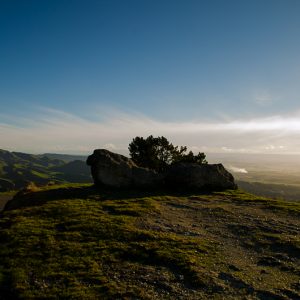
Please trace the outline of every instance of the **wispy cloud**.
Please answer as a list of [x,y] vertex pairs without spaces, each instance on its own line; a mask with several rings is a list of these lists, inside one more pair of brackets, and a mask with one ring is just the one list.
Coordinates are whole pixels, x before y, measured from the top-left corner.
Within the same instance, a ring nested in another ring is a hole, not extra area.
[[261,91],[254,94],[254,100],[258,105],[263,106],[267,106],[271,105],[274,101],[274,99],[268,91]]
[[267,118],[230,120],[203,122],[199,121],[171,122],[156,120],[137,113],[127,114],[115,111],[111,113],[106,112],[102,114],[92,120],[87,119],[64,112],[50,109],[42,109],[35,117],[25,118],[15,118],[11,116],[0,116],[0,148],[5,149],[36,153],[49,152],[72,153],[89,153],[96,148],[108,148],[114,151],[126,153],[129,142],[136,136],[163,135],[170,139],[174,144],[185,145],[195,151],[215,152],[284,153],[300,153],[300,113],[287,116],[272,116]]

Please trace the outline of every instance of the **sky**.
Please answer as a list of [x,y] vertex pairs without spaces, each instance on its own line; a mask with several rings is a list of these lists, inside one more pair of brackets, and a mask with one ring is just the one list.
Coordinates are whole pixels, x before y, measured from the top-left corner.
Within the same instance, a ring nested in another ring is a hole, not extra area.
[[296,0],[142,0],[0,0],[0,149],[35,153],[54,152],[59,153],[88,154],[96,148],[106,148],[126,154],[128,145],[135,136],[164,135],[174,144],[187,146],[194,151],[233,153],[259,153],[300,154],[300,1]]

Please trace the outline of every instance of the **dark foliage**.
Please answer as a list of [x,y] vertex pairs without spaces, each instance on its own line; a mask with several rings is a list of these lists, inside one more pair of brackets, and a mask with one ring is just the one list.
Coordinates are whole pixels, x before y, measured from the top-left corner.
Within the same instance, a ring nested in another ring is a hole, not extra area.
[[205,159],[205,154],[200,152],[195,156],[192,151],[187,152],[187,146],[175,146],[171,143],[163,136],[159,137],[154,137],[151,135],[145,139],[142,137],[135,137],[129,145],[129,149],[130,155],[132,159],[137,165],[151,169],[161,172],[165,171],[169,165],[180,162],[191,163],[207,163]]

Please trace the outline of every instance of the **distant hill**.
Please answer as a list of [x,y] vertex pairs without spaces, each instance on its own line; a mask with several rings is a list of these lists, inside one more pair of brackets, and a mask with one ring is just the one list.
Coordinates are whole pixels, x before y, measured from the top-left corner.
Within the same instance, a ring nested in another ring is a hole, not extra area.
[[47,157],[51,159],[56,159],[61,160],[65,162],[70,162],[75,160],[86,161],[87,157],[86,156],[78,155],[63,154],[49,153],[44,153],[46,154],[42,154],[42,156]]
[[[62,155],[54,154],[36,155],[18,152],[11,152],[4,150],[0,150],[0,191],[6,191],[12,189],[19,189],[25,187],[29,182],[33,182],[39,185],[44,185],[50,183],[77,182],[85,183],[92,182],[89,168],[80,156]],[[77,158],[80,157],[82,160],[71,160],[71,158]]]
[[51,167],[51,171],[59,172],[57,173],[61,175],[57,175],[58,177],[59,178],[68,182],[91,182],[91,174],[90,167],[86,165],[86,163],[81,160],[73,160],[75,161],[71,161],[59,166]]
[[265,183],[257,182],[253,182],[241,181],[237,180],[238,187],[246,191],[260,196],[269,197],[280,199],[284,199],[288,201],[299,201],[300,203],[300,185],[276,184]]
[[61,186],[44,187],[33,192],[21,193],[8,203],[0,218],[0,299],[136,299],[147,300],[180,299],[184,300],[219,299],[255,299],[259,300],[284,299],[300,299],[300,245],[299,240],[300,204],[262,198],[236,190],[203,194],[192,193],[178,194],[171,191],[152,192],[97,190],[90,185],[69,184]]

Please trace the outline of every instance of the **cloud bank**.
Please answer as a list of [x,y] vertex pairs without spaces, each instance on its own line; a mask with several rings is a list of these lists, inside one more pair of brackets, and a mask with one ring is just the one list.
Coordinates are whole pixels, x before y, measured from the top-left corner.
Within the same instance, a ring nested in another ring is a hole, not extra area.
[[187,145],[192,151],[243,153],[269,153],[300,154],[300,113],[287,116],[273,116],[264,118],[217,121],[198,121],[170,122],[157,120],[135,113],[127,114],[120,112],[104,112],[92,120],[60,111],[49,109],[43,109],[34,116],[26,118],[19,118],[11,116],[0,116],[0,148],[15,151],[21,151],[33,153],[42,153],[46,152],[87,154],[97,148],[106,148],[126,154],[128,145],[134,136],[164,135],[176,145]]
[[231,171],[235,173],[240,173],[247,174],[248,172],[245,168],[241,168],[232,166],[228,166],[228,169]]

